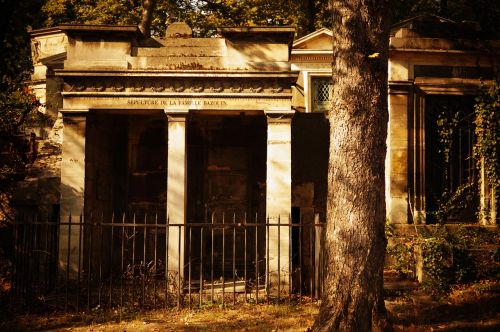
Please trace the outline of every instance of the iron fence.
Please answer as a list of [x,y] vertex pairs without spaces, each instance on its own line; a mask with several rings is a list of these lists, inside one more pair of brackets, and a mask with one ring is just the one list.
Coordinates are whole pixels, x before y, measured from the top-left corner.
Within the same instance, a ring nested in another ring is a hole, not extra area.
[[321,235],[324,224],[317,222],[304,222],[301,217],[297,222],[265,219],[261,221],[256,217],[222,214],[199,223],[174,224],[156,215],[135,215],[75,217],[70,216],[64,221],[52,221],[23,216],[18,218],[14,225],[14,253],[12,302],[26,306],[30,309],[45,308],[80,311],[106,307],[111,308],[123,307],[153,308],[205,306],[209,304],[270,303],[313,300],[321,296]]

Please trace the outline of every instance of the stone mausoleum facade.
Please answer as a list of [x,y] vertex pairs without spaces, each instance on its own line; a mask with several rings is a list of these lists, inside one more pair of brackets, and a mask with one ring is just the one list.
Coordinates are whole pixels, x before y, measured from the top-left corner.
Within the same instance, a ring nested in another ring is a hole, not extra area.
[[[203,222],[224,215],[255,216],[255,220],[274,222],[323,222],[326,208],[329,126],[325,116],[331,105],[332,30],[322,29],[294,41],[294,27],[255,27],[219,28],[217,38],[193,38],[191,29],[183,23],[173,23],[162,38],[143,38],[136,26],[66,25],[31,32],[34,65],[33,86],[43,105],[41,109],[53,120],[54,126],[38,132],[40,138],[62,144],[60,165],[45,182],[51,183],[52,199],[39,208],[60,215],[61,220],[82,214],[155,213],[175,224]],[[452,189],[462,184],[476,167],[470,162],[472,139],[464,139],[456,160],[449,162],[456,180],[449,184],[438,183],[441,170],[436,161],[436,109],[452,104],[471,109],[482,82],[487,85],[492,83],[494,66],[498,66],[500,41],[476,41],[463,34],[445,35],[439,26],[446,26],[449,31],[462,31],[462,25],[436,17],[421,17],[394,25],[390,42],[389,83],[389,131],[387,139],[386,196],[388,220],[394,224],[424,223],[432,221],[427,212],[436,206],[435,192],[449,185]],[[480,219],[480,223],[496,223],[496,206],[489,183],[483,180],[478,197],[472,197],[467,208],[487,207],[489,217]],[[269,231],[269,256],[281,258],[281,269],[289,260],[290,250],[279,250],[273,243],[281,242],[282,248],[289,248],[289,233]],[[455,217],[462,222],[478,222],[473,212],[465,212]],[[464,123],[463,137],[471,137],[473,122]],[[172,231],[170,243],[177,248],[176,239],[186,236]],[[73,237],[76,246],[79,234],[68,235],[62,227],[59,237]],[[177,259],[172,259],[168,270],[180,270]],[[58,249],[65,255],[70,248],[63,246]]]

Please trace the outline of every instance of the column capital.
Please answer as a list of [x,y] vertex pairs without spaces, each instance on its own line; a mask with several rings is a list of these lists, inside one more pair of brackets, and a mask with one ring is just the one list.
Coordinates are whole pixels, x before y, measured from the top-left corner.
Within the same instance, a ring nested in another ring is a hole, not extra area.
[[275,110],[264,110],[264,114],[266,115],[268,122],[290,122],[293,117],[295,113],[295,111],[294,110],[286,109],[277,109]]
[[164,109],[164,113],[165,113],[167,117],[169,122],[185,122],[187,115],[188,117],[189,111],[190,110],[176,110]]

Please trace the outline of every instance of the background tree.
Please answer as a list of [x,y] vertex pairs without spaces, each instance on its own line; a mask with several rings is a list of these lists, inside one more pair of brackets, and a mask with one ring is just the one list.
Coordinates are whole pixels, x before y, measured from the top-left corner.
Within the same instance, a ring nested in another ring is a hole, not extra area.
[[27,82],[29,80],[32,67],[29,35],[27,29],[29,24],[40,24],[41,20],[38,14],[43,1],[28,1],[0,0],[0,44],[0,100],[0,228],[11,219],[8,203],[13,182],[23,177],[26,163],[27,146],[25,140],[24,131],[26,127],[40,120],[40,114],[36,111],[38,103],[30,89]]
[[333,107],[328,116],[330,127],[327,218],[324,246],[325,267],[323,295],[319,315],[314,326],[314,330],[337,331],[359,331],[378,330],[386,327],[383,287],[383,267],[386,242],[384,232],[386,215],[384,189],[384,164],[386,153],[386,144],[388,113],[387,108],[387,74],[389,31],[389,0],[333,0],[332,6],[333,54]]
[[424,14],[432,14],[451,19],[457,22],[468,21],[474,21],[480,23],[483,38],[498,38],[500,35],[500,24],[498,24],[498,18],[500,15],[500,1],[494,0],[415,0],[411,1],[405,0],[394,0],[392,8],[393,16],[392,22],[395,23],[405,19]]

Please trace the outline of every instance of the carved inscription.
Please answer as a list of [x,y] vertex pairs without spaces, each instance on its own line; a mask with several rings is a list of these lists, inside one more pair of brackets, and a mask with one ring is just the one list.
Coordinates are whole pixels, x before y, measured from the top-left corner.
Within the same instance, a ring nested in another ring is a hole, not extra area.
[[180,99],[163,100],[159,99],[128,99],[127,102],[128,105],[147,105],[170,106],[225,106],[227,105],[226,101],[222,100],[202,100]]

